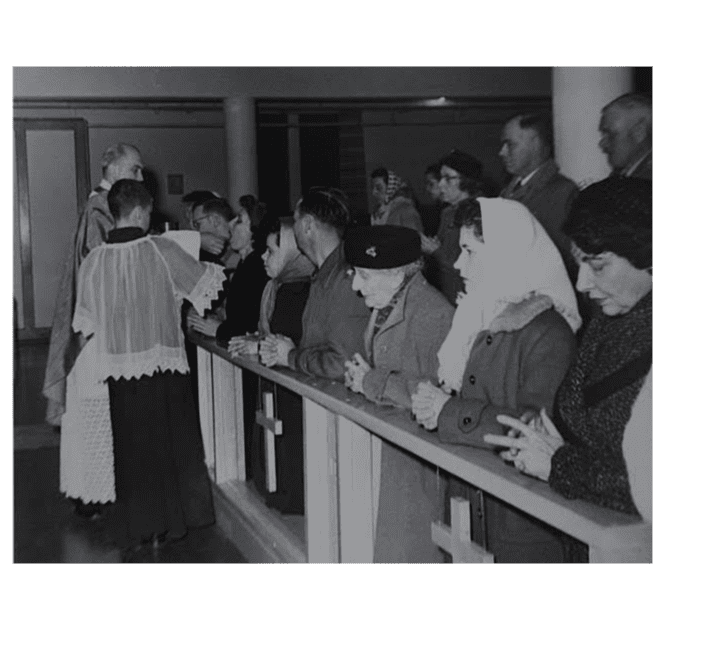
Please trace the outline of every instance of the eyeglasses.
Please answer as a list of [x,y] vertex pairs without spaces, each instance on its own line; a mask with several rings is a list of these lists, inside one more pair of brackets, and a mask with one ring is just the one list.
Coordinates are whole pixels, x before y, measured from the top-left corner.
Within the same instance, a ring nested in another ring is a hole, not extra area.
[[440,177],[440,181],[448,181],[462,178],[458,175],[449,176],[447,175],[443,175]]
[[211,215],[207,214],[196,219],[194,217],[191,224],[195,227],[199,227],[202,221],[203,221],[211,217]]

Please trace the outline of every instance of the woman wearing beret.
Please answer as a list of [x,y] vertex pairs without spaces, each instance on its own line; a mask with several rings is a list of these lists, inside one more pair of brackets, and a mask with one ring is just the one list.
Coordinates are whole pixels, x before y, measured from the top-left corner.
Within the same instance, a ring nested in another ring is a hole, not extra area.
[[572,252],[580,268],[576,288],[598,303],[602,313],[595,316],[585,331],[577,359],[559,389],[552,418],[546,413],[526,423],[502,415],[499,419],[519,438],[488,434],[486,442],[510,448],[503,453],[520,471],[548,482],[553,489],[569,498],[579,498],[616,510],[637,514],[622,446],[643,444],[625,436],[634,433],[649,433],[648,424],[631,423],[634,405],[652,364],[652,184],[636,178],[611,177],[580,192],[563,229],[572,241]]
[[[346,385],[375,403],[411,410],[411,395],[422,380],[433,377],[438,368],[437,353],[450,328],[453,308],[436,289],[429,285],[421,273],[422,259],[419,233],[413,229],[387,225],[357,228],[348,232],[345,239],[346,258],[353,269],[353,289],[361,294],[372,312],[364,337],[368,362],[357,353],[346,364]],[[374,562],[441,562],[444,558],[430,536],[431,522],[442,517],[444,490],[436,469],[389,443],[382,445],[379,504],[375,540]]]
[[[438,386],[430,382],[421,383],[413,397],[413,410],[419,423],[427,429],[438,429],[440,441],[488,449],[484,434],[501,432],[503,428],[496,418],[499,413],[520,415],[529,410],[537,412],[552,406],[555,393],[575,355],[575,333],[581,324],[573,290],[559,253],[543,228],[522,204],[510,200],[482,198],[463,202],[458,206],[456,217],[461,253],[455,265],[464,282],[467,293],[461,294],[450,332],[439,352]],[[499,562],[563,561],[562,545],[557,538],[536,521],[485,494],[484,507],[486,534],[474,531],[474,538],[481,539]]]

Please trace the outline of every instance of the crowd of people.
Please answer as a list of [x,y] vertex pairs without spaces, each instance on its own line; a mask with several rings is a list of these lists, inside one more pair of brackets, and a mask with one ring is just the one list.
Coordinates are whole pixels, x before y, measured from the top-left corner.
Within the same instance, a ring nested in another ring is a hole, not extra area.
[[[181,537],[189,527],[213,523],[213,511],[190,377],[192,360],[182,328],[218,339],[235,356],[258,355],[261,364],[337,381],[377,405],[401,408],[441,442],[490,451],[528,477],[545,481],[560,494],[651,520],[652,214],[652,102],[640,94],[625,94],[600,111],[600,145],[613,171],[608,178],[582,189],[562,174],[553,158],[552,121],[544,115],[523,113],[509,118],[501,132],[499,153],[509,177],[498,196],[488,186],[481,161],[464,151],[452,150],[425,169],[426,190],[435,203],[431,214],[422,216],[411,188],[396,172],[380,166],[369,175],[373,208],[366,225],[353,224],[347,196],[335,187],[311,187],[296,203],[293,216],[278,218],[250,194],[238,199],[239,209],[212,191],[194,191],[183,198],[188,226],[199,233],[199,254],[190,255],[168,236],[148,234],[152,200],[143,187],[141,152],[126,144],[109,148],[103,159],[103,178],[82,215],[56,307],[45,385],[49,421],[61,425],[61,490],[75,501],[80,515],[104,515],[107,502],[124,546]],[[582,561],[585,553],[580,543],[386,442],[381,453],[379,505],[375,522],[375,562],[437,562],[446,559],[430,537],[430,522],[448,516],[448,498],[461,494],[473,503],[473,534],[502,562]],[[277,457],[277,489],[266,489],[263,434],[249,424],[252,478],[270,506],[289,513],[303,512],[302,404],[298,396],[260,380],[245,389],[245,406],[259,407],[263,392],[272,391],[284,415],[286,432]]]

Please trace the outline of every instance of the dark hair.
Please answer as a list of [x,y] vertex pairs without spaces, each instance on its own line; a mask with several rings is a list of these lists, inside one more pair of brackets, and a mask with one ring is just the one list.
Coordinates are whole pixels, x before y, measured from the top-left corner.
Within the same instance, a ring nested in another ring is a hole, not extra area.
[[511,117],[506,124],[517,119],[520,128],[525,129],[531,129],[535,131],[544,146],[552,155],[554,148],[554,142],[552,116],[546,113],[523,113]]
[[652,182],[641,179],[617,176],[608,178],[581,191],[573,204],[568,218],[561,229],[585,254],[594,255],[609,252],[625,258],[636,268],[643,269],[652,267]]
[[199,204],[195,205],[194,209],[201,208],[204,214],[216,214],[224,218],[228,222],[232,221],[237,215],[226,199],[220,198],[213,198]]
[[382,178],[386,185],[388,184],[389,180],[389,171],[384,167],[379,167],[372,171],[370,178],[371,180],[377,178]]
[[122,218],[128,217],[133,210],[138,207],[145,209],[152,207],[153,202],[153,198],[141,182],[130,179],[121,179],[114,183],[109,192],[107,198],[108,206],[112,215],[116,222]]
[[472,227],[477,238],[482,238],[483,234],[481,206],[476,198],[467,198],[458,203],[455,211],[454,220],[454,226],[459,228],[464,227]]
[[342,236],[345,230],[351,223],[348,201],[344,192],[336,188],[326,187],[313,187],[298,201],[297,208],[300,213],[311,215],[321,223],[332,227]]
[[193,210],[198,205],[212,199],[218,199],[219,196],[208,190],[195,190],[184,195],[181,200],[183,204],[190,204],[193,206]]
[[258,201],[254,195],[250,194],[246,194],[239,198],[239,204],[248,214],[250,218],[252,226],[256,227],[260,225],[267,212],[267,206],[265,203]]
[[441,177],[441,165],[438,163],[433,163],[426,168],[424,174],[427,175],[431,175],[435,180],[439,181]]

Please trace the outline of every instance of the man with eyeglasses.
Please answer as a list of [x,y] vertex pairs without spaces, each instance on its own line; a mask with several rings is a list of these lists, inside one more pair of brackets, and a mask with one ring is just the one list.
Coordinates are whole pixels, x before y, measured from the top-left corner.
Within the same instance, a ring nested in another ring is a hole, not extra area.
[[460,254],[459,239],[460,229],[454,226],[455,212],[458,204],[465,199],[483,195],[483,167],[481,162],[472,156],[459,150],[454,150],[439,160],[440,172],[439,190],[442,201],[449,205],[441,212],[440,223],[436,237],[432,238],[421,236],[423,250],[434,267],[435,278],[433,282],[452,304],[456,305],[457,295],[464,290],[459,273],[453,266]]
[[226,266],[232,251],[229,247],[229,241],[231,233],[231,224],[236,216],[235,212],[226,200],[219,198],[213,198],[195,205],[192,214],[192,227],[201,233],[201,245],[200,260],[220,264]]

